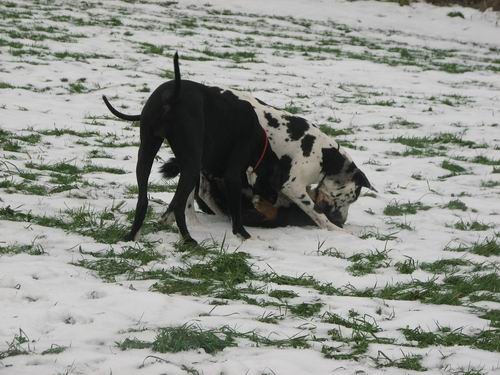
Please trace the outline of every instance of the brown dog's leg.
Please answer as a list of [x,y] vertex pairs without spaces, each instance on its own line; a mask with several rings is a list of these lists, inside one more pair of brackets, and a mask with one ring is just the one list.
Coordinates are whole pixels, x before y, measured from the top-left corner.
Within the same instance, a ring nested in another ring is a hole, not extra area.
[[253,203],[255,208],[259,213],[263,215],[266,221],[272,221],[276,220],[278,213],[278,208],[274,207],[269,201],[261,199],[260,197],[254,197],[254,201]]

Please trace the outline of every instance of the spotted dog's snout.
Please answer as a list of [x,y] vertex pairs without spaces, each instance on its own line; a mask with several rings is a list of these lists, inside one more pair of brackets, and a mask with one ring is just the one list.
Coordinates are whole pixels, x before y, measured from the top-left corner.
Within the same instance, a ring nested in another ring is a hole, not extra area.
[[324,200],[317,202],[314,207],[314,209],[316,212],[324,214],[328,219],[330,222],[341,228],[342,228],[345,222],[345,220],[342,215],[341,212],[325,201]]
[[329,220],[331,222],[337,226],[341,228],[343,228],[343,226],[345,222],[345,220],[339,210],[331,210],[327,212],[325,212],[325,214]]

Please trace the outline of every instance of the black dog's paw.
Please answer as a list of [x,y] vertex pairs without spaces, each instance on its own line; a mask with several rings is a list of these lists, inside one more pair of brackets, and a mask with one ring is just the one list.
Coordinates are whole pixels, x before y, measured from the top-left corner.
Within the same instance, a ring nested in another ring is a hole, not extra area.
[[128,234],[124,236],[123,241],[125,242],[134,241],[135,239],[135,234],[129,233]]
[[241,228],[237,230],[233,230],[233,234],[237,235],[243,239],[245,240],[250,238],[251,236],[242,226]]
[[190,236],[188,235],[189,236],[185,236],[182,241],[183,243],[183,244],[191,246],[198,246],[198,242]]

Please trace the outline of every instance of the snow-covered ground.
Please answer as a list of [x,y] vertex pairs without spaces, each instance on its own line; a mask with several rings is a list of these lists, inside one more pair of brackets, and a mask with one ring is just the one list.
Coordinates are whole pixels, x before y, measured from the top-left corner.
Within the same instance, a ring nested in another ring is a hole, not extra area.
[[[0,2],[0,374],[395,374],[421,372],[432,374],[500,374],[500,280],[498,276],[500,221],[500,33],[498,14],[457,7],[441,8],[420,4],[404,7],[391,3],[329,0],[89,1]],[[138,127],[111,117],[100,97],[105,93],[123,112],[138,114],[149,94],[160,83],[172,77],[172,54],[179,50],[183,78],[247,91],[275,106],[285,108],[315,122],[343,144],[380,193],[365,192],[351,208],[345,234],[310,228],[248,229],[253,237],[243,243],[231,234],[229,220],[198,214],[199,223],[188,224],[193,237],[205,243],[205,250],[177,247],[178,233],[155,223],[172,196],[172,186],[161,180],[157,167],[172,154],[166,145],[161,151],[152,176],[151,209],[140,244],[119,242],[130,222],[136,202],[135,175]],[[451,11],[461,12],[464,18],[447,16]]]

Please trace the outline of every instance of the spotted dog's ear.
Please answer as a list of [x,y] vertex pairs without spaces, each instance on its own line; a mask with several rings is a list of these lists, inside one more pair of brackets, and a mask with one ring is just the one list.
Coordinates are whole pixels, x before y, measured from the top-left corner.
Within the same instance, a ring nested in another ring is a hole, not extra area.
[[340,173],[344,165],[346,159],[337,149],[333,148],[322,148],[322,159],[321,163],[322,171],[325,175],[331,176]]
[[378,192],[371,184],[366,176],[361,170],[357,169],[354,173],[353,178],[353,180],[357,186],[365,187],[376,192]]

